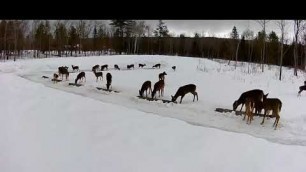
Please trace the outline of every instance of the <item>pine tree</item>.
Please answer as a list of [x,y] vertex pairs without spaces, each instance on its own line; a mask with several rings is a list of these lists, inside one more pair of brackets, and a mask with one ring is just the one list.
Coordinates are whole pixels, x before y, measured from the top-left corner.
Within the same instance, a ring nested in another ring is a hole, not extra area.
[[240,38],[239,37],[238,31],[237,30],[235,25],[232,30],[231,37],[231,38],[236,39]]

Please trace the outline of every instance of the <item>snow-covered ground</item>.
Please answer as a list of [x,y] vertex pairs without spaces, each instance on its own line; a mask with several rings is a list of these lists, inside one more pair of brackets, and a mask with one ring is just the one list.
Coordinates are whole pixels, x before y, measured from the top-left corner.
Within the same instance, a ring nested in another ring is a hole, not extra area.
[[[302,93],[302,97],[297,97],[298,88],[306,78],[302,73],[299,78],[293,77],[293,71],[285,68],[283,81],[278,81],[278,68],[273,66],[267,67],[265,72],[261,74],[259,66],[251,66],[252,74],[247,74],[247,65],[239,65],[235,71],[233,65],[228,66],[226,62],[220,62],[203,59],[167,56],[102,56],[90,57],[53,58],[0,63],[0,103],[1,109],[0,122],[0,171],[53,171],[173,171],[306,171],[304,161],[306,157],[306,105],[306,93]],[[278,130],[273,130],[272,126],[274,119],[267,120],[264,125],[259,125],[262,119],[257,116],[250,126],[242,118],[231,113],[218,113],[213,110],[218,107],[231,109],[233,103],[242,92],[256,88],[262,89],[272,97],[280,98],[283,103]],[[158,74],[166,70],[164,99],[170,99],[180,86],[191,83],[196,83],[200,101],[192,102],[193,95],[186,95],[182,104],[151,102],[137,98],[138,91],[144,81],[151,80],[153,84],[158,80]],[[40,78],[44,75],[51,77],[59,66],[67,65],[71,68],[71,64],[79,65],[81,70],[86,71],[86,79],[85,86],[79,87],[68,86],[68,82],[74,82],[77,73],[71,74],[69,80],[55,84],[48,79]],[[108,64],[110,68],[104,75],[103,81],[96,82],[94,75],[89,69],[96,64]],[[105,87],[106,81],[105,75],[108,71],[113,75],[112,87],[121,93],[112,93],[100,91],[94,87]],[[150,69],[154,63],[162,63],[161,69]],[[127,64],[135,64],[135,70],[125,70]],[[118,64],[123,70],[117,71],[112,69],[114,64]],[[138,69],[138,63],[147,63],[144,69]],[[174,65],[178,66],[175,72],[170,68]]]

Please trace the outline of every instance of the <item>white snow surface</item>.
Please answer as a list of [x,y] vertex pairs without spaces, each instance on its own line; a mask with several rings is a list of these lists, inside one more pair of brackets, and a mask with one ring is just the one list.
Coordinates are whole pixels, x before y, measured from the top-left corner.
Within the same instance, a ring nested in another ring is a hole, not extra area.
[[[250,65],[251,74],[247,73],[248,65],[244,63],[239,63],[235,71],[234,62],[228,65],[227,61],[168,56],[122,55],[124,56],[113,56],[57,58],[19,60],[15,62],[0,62],[0,105],[1,109],[0,120],[0,172],[51,172],[146,171],[195,171],[305,171],[306,147],[306,93],[302,93],[302,97],[297,97],[298,87],[303,84],[305,77],[304,73],[299,72],[299,77],[294,77],[292,69],[284,68],[282,81],[278,81],[278,66],[266,66],[264,74],[256,64]],[[239,97],[242,92],[256,88],[261,89],[271,97],[278,97],[283,103],[278,130],[274,130],[272,126],[275,118],[266,120],[264,125],[260,125],[262,117],[255,117],[250,126],[238,116],[233,113],[219,113],[214,111],[216,107],[231,109],[234,101]],[[166,70],[164,99],[170,100],[180,86],[191,83],[196,84],[199,97],[199,101],[192,102],[193,97],[190,93],[184,97],[182,104],[151,102],[137,98],[138,91],[144,81],[149,80],[154,84],[158,79],[158,74]],[[66,65],[71,70],[71,64],[80,66],[81,71],[86,71],[86,80],[81,87],[68,86],[68,82],[74,82],[77,73],[70,74],[69,81],[65,81],[55,84],[48,79],[42,79],[43,75],[51,77],[58,67]],[[96,64],[109,64],[109,72],[103,70],[104,80],[96,82],[95,75],[89,70]],[[105,88],[107,72],[113,75],[112,89],[121,93],[112,93],[96,90],[97,86]],[[135,70],[126,70],[126,64],[135,64]],[[152,65],[162,63],[161,69],[151,69]],[[147,65],[144,69],[138,68],[138,63],[143,63]],[[116,71],[112,68],[117,63],[122,70]],[[175,72],[170,68],[174,65],[178,68]]]

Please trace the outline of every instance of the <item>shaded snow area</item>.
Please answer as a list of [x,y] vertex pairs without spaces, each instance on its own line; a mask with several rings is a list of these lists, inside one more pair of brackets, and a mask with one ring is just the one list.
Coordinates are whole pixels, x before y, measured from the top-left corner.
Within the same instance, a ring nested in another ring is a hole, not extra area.
[[[256,64],[251,65],[239,63],[236,70],[233,61],[229,66],[227,61],[221,61],[184,57],[162,56],[124,56],[116,56],[53,58],[0,63],[0,105],[1,109],[0,118],[0,172],[98,172],[103,171],[122,172],[165,171],[169,172],[236,171],[305,171],[306,147],[306,105],[306,93],[302,93],[301,97],[297,97],[298,87],[304,83],[305,74],[299,73],[299,77],[293,77],[293,71],[285,68],[282,82],[278,80],[278,66],[266,66],[264,74]],[[271,97],[278,97],[283,103],[278,130],[273,129],[274,118],[266,121],[264,125],[260,125],[262,117],[254,117],[254,121],[249,125],[238,116],[233,113],[222,113],[214,112],[215,108],[223,108],[232,109],[232,105],[242,92],[256,88],[261,89]],[[199,101],[192,102],[193,98],[191,93],[184,97],[182,104],[166,103],[159,101],[150,102],[136,97],[143,81],[150,80],[153,84],[158,81],[158,74],[166,71],[164,99],[170,100],[180,86],[191,83],[196,84],[199,97]],[[67,65],[71,72],[71,65],[78,65],[86,74],[86,80],[81,87],[68,86],[68,82],[74,82],[77,73],[71,73],[68,80],[54,84],[50,79],[43,79],[43,75],[51,77],[56,72],[58,67]],[[91,69],[96,64],[109,64],[109,71],[103,71],[103,81],[97,81]],[[121,92],[117,93],[101,91],[95,87],[106,87],[106,72],[113,74],[112,89]],[[127,64],[135,64],[135,69],[126,70]],[[150,68],[157,63],[162,64],[160,69]],[[122,70],[117,71],[112,68],[117,63]],[[143,69],[138,67],[138,63],[147,63]],[[177,67],[176,71],[171,70],[173,65]]]

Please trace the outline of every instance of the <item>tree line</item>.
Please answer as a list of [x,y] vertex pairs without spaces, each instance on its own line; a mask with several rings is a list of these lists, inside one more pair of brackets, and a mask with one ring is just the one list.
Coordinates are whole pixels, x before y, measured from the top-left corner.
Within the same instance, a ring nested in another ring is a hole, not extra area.
[[[48,21],[50,20],[1,20],[0,25],[0,57],[2,60],[15,59],[30,50],[35,51],[31,55],[36,58],[55,56],[63,57],[85,55],[101,55],[106,53],[117,54],[128,54],[171,55],[197,57],[217,58],[224,59],[231,61],[238,61],[253,62],[262,64],[262,71],[264,71],[264,64],[273,64],[281,66],[288,66],[294,68],[294,74],[297,75],[297,70],[300,69],[304,70],[306,65],[306,32],[304,20],[294,20],[294,37],[291,41],[285,33],[287,28],[290,23],[284,20],[278,21],[274,21],[260,20],[256,22],[263,28],[257,33],[248,28],[243,31],[239,35],[239,31],[234,25],[229,38],[219,38],[212,36],[207,36],[196,33],[192,36],[187,36],[183,34],[177,35],[170,34],[166,24],[161,19],[154,28],[145,23],[145,21],[133,20],[112,20],[109,24],[99,21],[77,20],[70,21],[66,20]],[[267,34],[265,29],[268,23],[275,22],[281,34],[278,36],[274,30]],[[281,78],[281,68],[280,70],[280,80]]]

